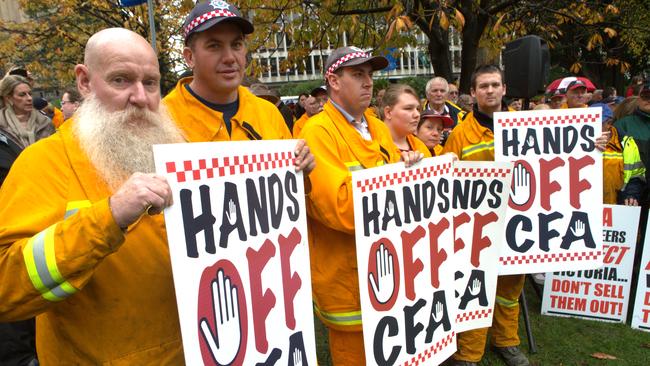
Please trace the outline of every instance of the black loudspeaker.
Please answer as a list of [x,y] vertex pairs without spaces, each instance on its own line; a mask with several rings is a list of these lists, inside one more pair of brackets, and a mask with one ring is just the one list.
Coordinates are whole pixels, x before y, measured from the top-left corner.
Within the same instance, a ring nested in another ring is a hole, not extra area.
[[502,54],[505,68],[505,75],[506,93],[508,97],[525,98],[530,98],[544,92],[545,86],[548,80],[550,64],[550,57],[548,45],[546,41],[537,36],[531,35],[517,39],[505,45],[505,49]]

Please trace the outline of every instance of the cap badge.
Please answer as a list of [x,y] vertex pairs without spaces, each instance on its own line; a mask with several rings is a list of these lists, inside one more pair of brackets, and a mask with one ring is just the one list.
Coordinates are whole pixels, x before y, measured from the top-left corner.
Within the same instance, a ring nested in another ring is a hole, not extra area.
[[213,7],[213,9],[217,9],[222,10],[227,9],[231,6],[228,3],[222,0],[211,0],[209,4],[209,5]]

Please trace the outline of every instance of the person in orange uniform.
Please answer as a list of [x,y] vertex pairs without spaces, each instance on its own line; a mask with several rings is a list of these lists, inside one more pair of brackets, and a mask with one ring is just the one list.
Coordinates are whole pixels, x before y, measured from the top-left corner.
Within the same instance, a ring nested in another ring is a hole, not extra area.
[[[182,130],[189,142],[283,139],[292,139],[291,134],[281,114],[275,105],[254,95],[246,88],[241,85],[245,73],[247,52],[245,36],[253,32],[254,28],[251,22],[244,18],[236,7],[224,1],[202,1],[197,3],[185,21],[183,28],[185,45],[183,55],[187,64],[193,70],[193,77],[181,78],[176,87],[162,100],[170,114]],[[297,169],[306,169],[307,174],[313,167],[313,158],[304,142],[299,140],[295,150]]]
[[292,133],[293,133],[294,138],[297,138],[308,119],[322,111],[324,103],[320,101],[320,100],[313,96],[308,96],[303,103],[305,112],[294,124]]
[[[477,100],[474,109],[452,131],[444,146],[444,152],[452,152],[457,154],[460,160],[479,161],[494,161],[494,135],[493,112],[509,110],[502,100],[506,90],[502,71],[497,66],[491,65],[477,67],[471,78],[471,95]],[[498,276],[496,298],[491,336],[495,350],[509,366],[524,366],[529,365],[528,359],[519,348],[518,323],[519,308],[518,299],[524,284],[525,275]],[[466,366],[475,365],[482,359],[487,338],[488,328],[481,328],[457,334],[457,349],[452,365],[459,366]]]
[[[61,109],[63,116],[64,121],[69,119],[73,116],[74,112],[78,109],[82,101],[82,98],[76,87],[72,87],[67,89],[62,96],[61,103]],[[63,122],[59,124],[54,123],[57,129]]]
[[448,115],[440,115],[430,110],[426,110],[421,113],[419,122],[417,128],[416,136],[425,144],[432,156],[440,156],[443,152],[443,147],[441,144],[441,140],[444,129],[453,127],[453,121]]
[[[506,88],[502,71],[497,65],[482,65],[475,70],[471,78],[471,94],[477,100],[474,108],[461,123],[453,129],[444,147],[444,152],[455,152],[460,160],[479,161],[494,161],[494,131],[493,113],[500,111],[509,111],[503,100]],[[518,323],[519,307],[518,300],[525,281],[525,275],[498,276],[493,323],[491,329],[492,344],[496,353],[503,359],[508,366],[524,366],[529,365],[528,359],[519,348]],[[458,333],[457,344],[458,350],[453,357],[452,366],[475,366],[483,357],[489,327]],[[594,143],[601,152],[609,139],[609,133],[605,132]]]
[[[608,204],[617,204],[617,194],[623,186],[623,170],[624,166],[623,157],[623,151],[617,131],[611,124],[613,114],[610,108],[606,104],[598,103],[591,106],[594,107],[602,106],[603,131],[611,135],[603,153],[603,203]],[[585,103],[585,96],[587,92],[587,85],[581,80],[575,80],[568,84],[566,90],[566,101],[561,108],[584,108],[588,107]]]
[[603,153],[603,204],[618,204],[618,195],[624,184],[624,167],[623,148],[621,144],[617,130],[612,124],[613,118],[613,112],[607,104],[601,103],[595,103],[590,107],[602,107],[603,131],[610,131],[611,137],[607,144]]
[[161,215],[146,215],[147,207],[154,214],[171,204],[171,191],[165,179],[153,174],[153,144],[183,142],[182,134],[160,109],[159,67],[156,55],[145,39],[127,29],[114,28],[103,30],[90,37],[85,49],[84,64],[75,67],[78,88],[87,100],[74,118],[61,126],[59,132],[32,145],[20,154],[0,191],[0,283],[0,322],[36,317],[36,340],[40,365],[70,364],[179,364],[183,362],[179,322],[171,315],[177,311],[168,249],[164,233],[164,221]]
[[414,89],[407,85],[401,84],[393,84],[386,89],[383,95],[383,112],[384,120],[390,131],[394,142],[401,151],[418,151],[424,154],[425,157],[431,157],[431,153],[427,147],[419,138],[415,136],[420,116],[419,110],[419,99]]
[[65,119],[64,118],[63,112],[58,108],[54,106],[52,106],[53,110],[52,123],[57,130],[59,126],[63,123]]
[[383,57],[370,55],[357,47],[342,47],[333,51],[327,60],[325,77],[330,100],[325,105],[323,111],[310,119],[300,134],[312,148],[317,163],[309,178],[313,187],[307,198],[308,220],[310,235],[310,254],[315,311],[329,329],[329,344],[333,365],[365,365],[361,319],[359,287],[357,269],[351,176],[352,171],[398,162],[402,158],[408,166],[421,159],[423,154],[413,151],[401,153],[393,142],[389,131],[382,121],[375,118],[367,110],[372,97],[373,71],[385,68],[389,62]]

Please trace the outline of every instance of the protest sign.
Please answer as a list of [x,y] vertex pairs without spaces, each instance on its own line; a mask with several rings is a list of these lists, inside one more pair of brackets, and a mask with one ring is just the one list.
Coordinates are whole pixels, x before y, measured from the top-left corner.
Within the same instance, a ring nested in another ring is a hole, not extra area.
[[401,163],[352,172],[352,181],[354,204],[356,244],[365,351],[367,364],[396,365],[440,364],[456,350],[454,323],[455,307],[452,273],[455,267],[451,261],[453,254],[453,233],[451,212],[452,192],[452,162],[449,156],[421,160],[415,167],[407,168]]
[[640,207],[609,205],[605,205],[603,211],[603,231],[602,235],[604,256],[604,266],[593,270],[569,270],[551,273],[547,273],[544,285],[544,294],[542,304],[542,314],[548,315],[571,316],[613,322],[625,322],[627,314],[632,277],[632,273],[640,212]]
[[646,233],[643,247],[643,251],[639,271],[638,279],[636,287],[636,293],[632,318],[632,328],[650,332],[650,236],[646,227]]
[[602,228],[602,155],[595,147],[595,139],[601,135],[601,120],[602,110],[598,108],[569,109],[495,113],[495,160],[514,162],[512,189],[507,217],[503,250],[500,256],[500,274],[513,274],[547,272],[570,269],[575,270],[598,268],[602,263],[602,243],[600,239]]
[[454,273],[458,312],[456,316],[456,331],[461,332],[477,328],[490,327],[492,320],[499,264],[498,259],[502,244],[501,239],[506,216],[507,201],[510,188],[512,164],[507,162],[478,162],[460,161],[454,163],[453,180],[453,197],[452,202],[454,237]]
[[293,165],[295,140],[273,141],[200,143],[154,146],[157,173],[166,177],[172,189],[174,204],[164,211],[186,363],[190,365],[253,365],[257,364],[316,365],[309,257],[307,238],[303,180],[301,173],[296,173]]

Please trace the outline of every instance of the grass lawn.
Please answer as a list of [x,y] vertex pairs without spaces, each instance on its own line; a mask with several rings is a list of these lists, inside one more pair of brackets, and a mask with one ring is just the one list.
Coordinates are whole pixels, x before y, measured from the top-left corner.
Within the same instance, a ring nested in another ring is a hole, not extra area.
[[[626,324],[616,324],[580,319],[544,316],[540,315],[541,301],[537,296],[528,282],[526,291],[533,332],[537,344],[538,354],[528,355],[532,365],[538,366],[547,365],[578,366],[599,365],[608,366],[612,365],[621,366],[650,366],[650,333],[634,330]],[[319,366],[331,365],[327,347],[326,331],[316,318],[316,331]],[[505,365],[498,357],[488,350],[479,365]],[[523,350],[528,353],[528,343],[522,316],[520,318],[520,335]],[[616,357],[616,360],[605,360],[592,357],[594,353],[602,353]]]

